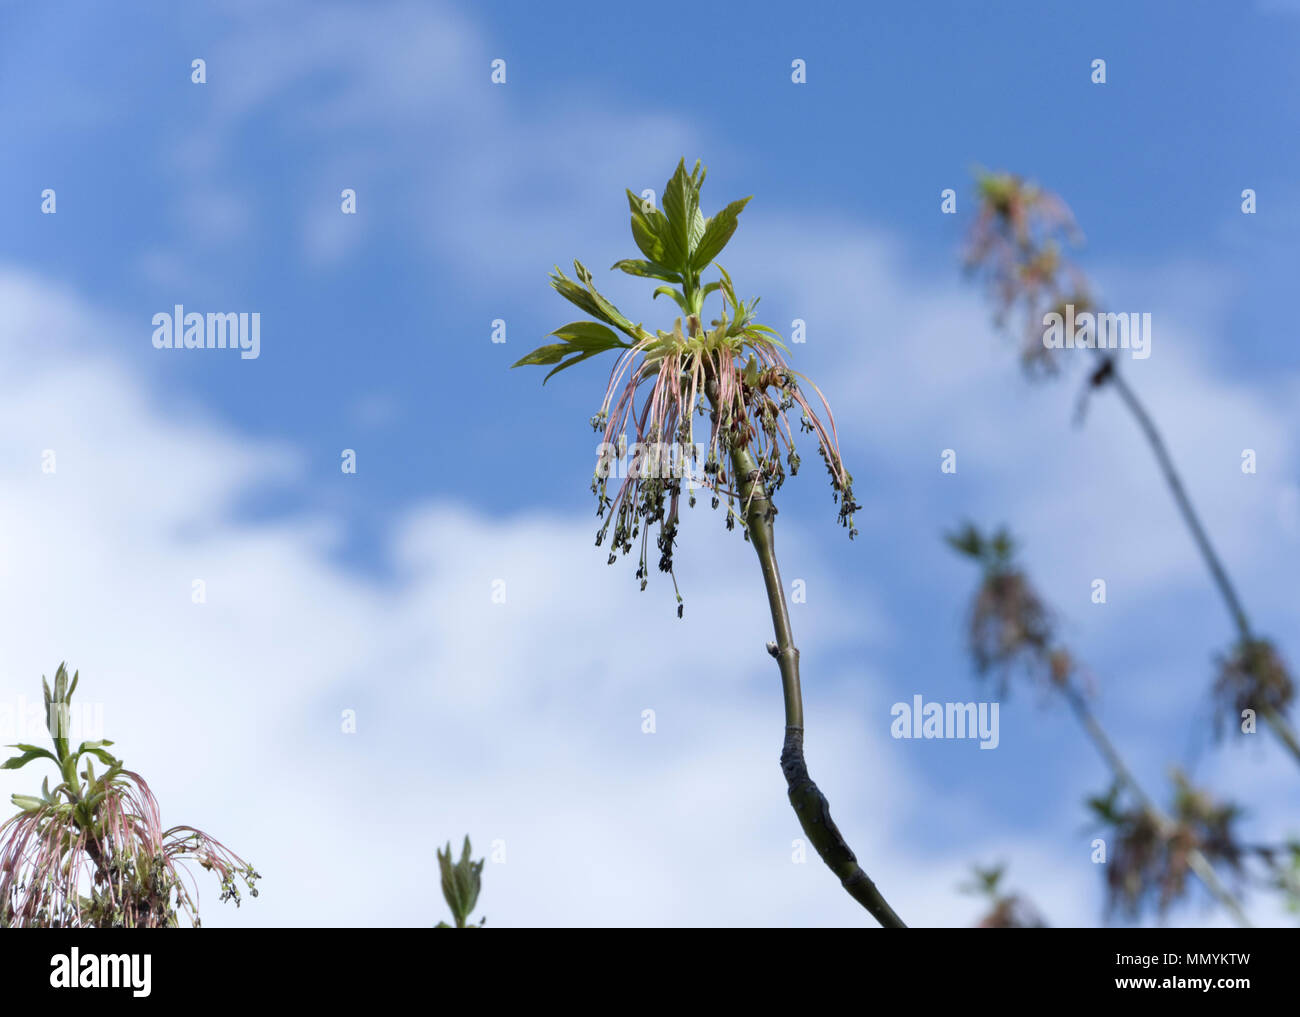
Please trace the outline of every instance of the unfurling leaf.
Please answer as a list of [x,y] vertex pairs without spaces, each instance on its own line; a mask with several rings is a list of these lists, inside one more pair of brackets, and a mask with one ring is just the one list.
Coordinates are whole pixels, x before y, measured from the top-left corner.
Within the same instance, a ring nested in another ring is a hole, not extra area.
[[[481,888],[481,876],[484,860],[472,862],[470,839],[466,835],[460,860],[453,864],[450,842],[444,850],[438,849],[436,853],[441,871],[441,883],[443,894],[455,920],[455,928],[465,928],[468,917],[476,905]],[[441,923],[438,927],[450,927]]]
[[544,383],[555,373],[589,357],[610,349],[625,348],[631,345],[618,338],[612,330],[597,322],[581,321],[569,323],[555,330],[552,334],[563,341],[541,346],[516,362],[512,367],[535,365],[540,366],[559,364],[556,368],[547,374]]
[[703,234],[691,257],[692,268],[698,271],[708,266],[724,248],[737,228],[739,214],[751,198],[748,197],[732,202],[707,221]]
[[610,270],[620,270],[628,274],[645,278],[652,278],[672,282],[681,282],[681,274],[655,262],[637,259],[623,259],[613,264]]
[[47,758],[57,763],[55,756],[48,750],[38,747],[19,743],[21,744],[10,746],[23,750],[23,755],[12,757],[0,765],[0,769],[18,769],[37,758]]

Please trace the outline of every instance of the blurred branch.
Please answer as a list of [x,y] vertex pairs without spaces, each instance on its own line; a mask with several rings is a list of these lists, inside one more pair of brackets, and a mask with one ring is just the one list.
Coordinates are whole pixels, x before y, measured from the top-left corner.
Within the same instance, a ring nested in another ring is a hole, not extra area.
[[[954,549],[981,564],[984,576],[974,599],[970,630],[971,653],[978,673],[1000,670],[1004,686],[1008,676],[1018,668],[1067,700],[1077,720],[1119,783],[1136,799],[1162,842],[1171,843],[1176,837],[1186,839],[1184,827],[1165,814],[1145,791],[1104,730],[1075,679],[1078,667],[1069,651],[1055,642],[1051,615],[1024,573],[1014,565],[1014,542],[1004,529],[987,538],[971,523],[945,538]],[[1222,883],[1206,855],[1194,843],[1184,848],[1189,867],[1214,898],[1243,926],[1250,924],[1238,901]]]
[[[1040,375],[1056,374],[1059,350],[1046,348],[1040,331],[1043,309],[1059,309],[1070,304],[1080,311],[1095,307],[1087,277],[1063,255],[1063,250],[1081,241],[1072,213],[1059,197],[1011,173],[977,173],[980,208],[973,224],[965,257],[966,269],[983,273],[996,305],[995,321],[1002,326],[1014,309],[1023,308],[1025,329],[1021,360],[1027,372]],[[1110,384],[1117,392],[1152,448],[1166,483],[1223,600],[1237,632],[1237,643],[1231,656],[1243,664],[1215,689],[1229,694],[1223,698],[1240,715],[1249,709],[1260,717],[1299,764],[1300,740],[1284,714],[1293,697],[1293,683],[1271,642],[1254,636],[1245,608],[1190,499],[1160,433],[1148,411],[1122,375],[1117,358],[1105,350],[1080,399],[1078,417],[1082,417],[1088,393]]]

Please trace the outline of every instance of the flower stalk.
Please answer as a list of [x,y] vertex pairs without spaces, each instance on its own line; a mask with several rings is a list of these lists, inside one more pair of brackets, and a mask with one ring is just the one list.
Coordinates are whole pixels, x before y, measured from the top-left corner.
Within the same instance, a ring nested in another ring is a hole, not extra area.
[[740,502],[746,507],[745,516],[748,537],[759,559],[772,617],[776,640],[767,644],[768,651],[776,660],[780,669],[786,723],[781,765],[788,788],[788,797],[803,830],[824,862],[840,880],[846,891],[885,928],[906,927],[861,866],[830,815],[829,802],[809,775],[803,753],[804,725],[798,650],[794,644],[788,609],[775,552],[773,521],[777,511],[766,494],[759,471],[746,449],[737,446],[731,456],[733,471],[739,482]]
[[[850,894],[886,927],[905,927],[862,869],[830,816],[828,803],[808,774],[803,754],[803,713],[798,660],[774,548],[772,496],[801,466],[787,412],[800,410],[800,430],[815,437],[839,507],[838,520],[854,537],[852,480],[841,459],[833,417],[822,394],[810,383],[827,415],[823,423],[785,357],[786,348],[774,330],[754,320],[758,299],[741,301],[727,272],[714,261],[734,232],[748,198],[732,202],[711,217],[703,216],[698,199],[705,174],[698,163],[688,172],[683,159],[664,189],[662,211],[628,190],[633,238],[645,259],[618,261],[613,267],[631,275],[664,281],[654,294],[669,296],[682,312],[670,331],[652,331],[633,323],[596,290],[589,270],[575,261],[575,280],[556,269],[550,283],[562,296],[599,320],[568,323],[550,334],[561,341],[540,347],[513,365],[556,365],[546,377],[602,352],[617,351],[599,411],[590,419],[606,450],[624,442],[632,430],[639,446],[681,452],[694,448],[694,417],[707,412],[711,423],[700,486],[710,493],[714,509],[727,498],[726,528],[740,522],[760,561],[776,639],[767,646],[780,667],[786,722],[781,762],[793,808],[807,837]],[[629,474],[611,495],[607,493],[608,463],[599,455],[592,488],[603,523],[595,538],[598,546],[609,539],[609,563],[640,545],[637,578],[644,590],[649,576],[648,544],[651,526],[658,524],[659,570],[675,578],[673,556],[683,494],[693,508],[695,490],[680,475],[640,469]],[[723,308],[706,328],[703,303],[718,292]],[[715,267],[720,278],[705,284],[703,273]]]
[[[1135,420],[1155,455],[1164,478],[1239,635],[1240,643],[1245,648],[1258,643],[1241,600],[1190,499],[1157,427],[1136,394],[1123,378],[1114,359],[1108,356],[1105,363],[1094,375],[1094,385],[1109,383],[1115,390]],[[1287,750],[1300,764],[1300,739],[1285,717],[1274,705],[1257,696],[1248,698],[1249,704],[1264,721]]]

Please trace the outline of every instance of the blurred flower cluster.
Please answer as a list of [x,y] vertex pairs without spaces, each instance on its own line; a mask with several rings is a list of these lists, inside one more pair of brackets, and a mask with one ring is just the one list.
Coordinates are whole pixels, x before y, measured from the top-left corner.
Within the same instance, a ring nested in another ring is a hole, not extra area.
[[973,869],[973,880],[959,888],[961,892],[983,898],[987,901],[988,911],[976,922],[977,928],[1048,928],[1048,924],[1031,901],[1019,894],[1005,892],[1001,886],[1006,867],[1002,865],[985,868],[975,865]]
[[[1004,528],[988,536],[970,523],[946,537],[951,547],[979,564],[982,578],[972,600],[968,647],[977,674],[996,674],[1004,694],[1014,678],[1065,697],[1117,778],[1107,793],[1087,800],[1092,817],[1109,831],[1110,852],[1106,869],[1109,907],[1134,918],[1150,907],[1161,913],[1187,894],[1188,874],[1195,874],[1223,894],[1212,867],[1222,866],[1241,882],[1247,875],[1256,874],[1268,885],[1294,896],[1299,862],[1287,850],[1244,846],[1237,837],[1235,824],[1242,813],[1236,804],[1216,802],[1209,793],[1192,785],[1181,771],[1175,772],[1172,807],[1166,815],[1139,787],[1090,708],[1082,684],[1083,670],[1069,650],[1057,642],[1051,612],[1015,560],[1015,543]],[[1016,915],[1010,903],[990,892],[990,898],[1003,906],[992,909],[987,921],[1011,921]],[[989,888],[996,888],[998,870],[976,870],[990,877]],[[1267,673],[1267,663],[1251,663],[1260,672]],[[1257,863],[1249,874],[1244,865],[1249,859]]]
[[1083,238],[1068,207],[1057,195],[1008,172],[981,172],[977,174],[979,209],[970,231],[964,261],[967,271],[984,279],[995,305],[995,317],[999,327],[1016,327],[1012,319],[1018,317],[1022,337],[1021,362],[1028,374],[1040,376],[1057,373],[1058,365],[1053,350],[1043,346],[1043,316],[1051,312],[1064,313],[1065,305],[1073,305],[1076,315],[1093,307],[1085,277],[1064,255],[1065,248],[1079,244]]
[[1242,874],[1245,853],[1236,836],[1235,825],[1242,812],[1235,804],[1217,802],[1206,792],[1193,786],[1182,772],[1175,769],[1173,805],[1167,818],[1139,805],[1120,805],[1121,788],[1114,784],[1105,795],[1090,798],[1088,804],[1100,827],[1109,831],[1114,846],[1107,865],[1108,908],[1121,910],[1127,917],[1138,919],[1147,905],[1163,915],[1171,904],[1185,895],[1193,861],[1193,851],[1197,851],[1216,868],[1222,866],[1239,878]]
[[1239,641],[1230,652],[1216,658],[1217,676],[1214,687],[1214,695],[1219,708],[1220,721],[1239,722],[1246,710],[1256,715],[1269,712],[1285,713],[1294,697],[1294,686],[1286,666],[1272,642],[1266,639],[1252,638]]
[[973,599],[968,630],[969,649],[978,675],[996,675],[1001,693],[1005,695],[1013,678],[1021,677],[1043,688],[1064,687],[1075,674],[1075,666],[1069,652],[1055,643],[1052,615],[1027,577],[1014,563],[1015,544],[1005,529],[986,537],[972,523],[945,538],[954,549],[976,561],[982,568],[981,582]]

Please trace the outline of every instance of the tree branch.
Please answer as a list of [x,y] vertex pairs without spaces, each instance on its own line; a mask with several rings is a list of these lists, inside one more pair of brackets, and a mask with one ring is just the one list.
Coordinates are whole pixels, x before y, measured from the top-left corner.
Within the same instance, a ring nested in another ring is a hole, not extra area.
[[[1193,506],[1159,432],[1149,414],[1122,376],[1113,358],[1107,358],[1108,370],[1105,366],[1098,372],[1096,384],[1104,384],[1107,380],[1114,387],[1142,430],[1154,452],[1167,484],[1221,595],[1243,642],[1253,642],[1254,638],[1244,607]],[[1257,712],[1287,749],[1300,763],[1300,740],[1282,713],[1262,703]]]
[[768,644],[768,650],[776,659],[780,669],[787,727],[780,763],[789,789],[789,799],[804,832],[828,867],[836,874],[849,894],[869,911],[884,928],[906,928],[861,866],[831,817],[828,802],[809,775],[803,753],[803,716],[799,669],[799,651],[794,647],[788,611],[775,554],[773,518],[777,512],[766,492],[759,470],[747,449],[738,446],[731,449],[731,461],[751,544],[755,547],[762,570],[777,642]]

